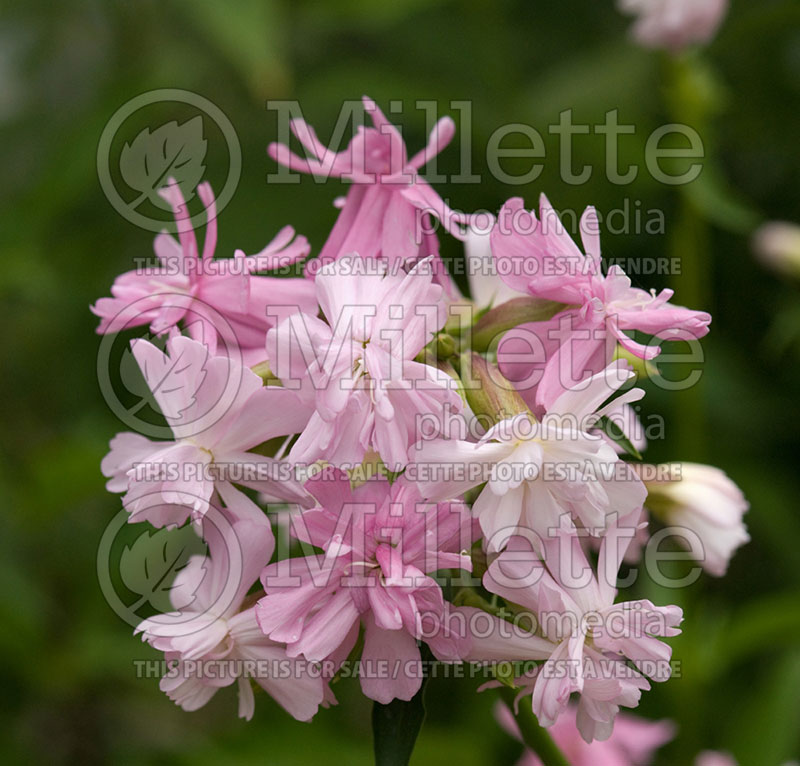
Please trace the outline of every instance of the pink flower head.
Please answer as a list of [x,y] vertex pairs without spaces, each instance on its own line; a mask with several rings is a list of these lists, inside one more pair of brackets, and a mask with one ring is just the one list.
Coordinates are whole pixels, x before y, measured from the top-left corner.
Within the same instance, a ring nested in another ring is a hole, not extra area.
[[[668,720],[652,721],[624,713],[618,715],[611,736],[606,740],[587,743],[582,739],[576,726],[577,706],[571,704],[550,729],[551,737],[572,766],[646,766],[651,763],[656,750],[673,739],[675,732],[675,726]],[[499,703],[495,710],[497,718],[504,729],[520,740],[518,727],[509,709]],[[535,753],[527,749],[516,766],[542,766],[542,762]]]
[[284,268],[308,255],[311,249],[302,235],[293,241],[294,231],[290,226],[284,227],[270,244],[256,255],[248,256],[238,249],[233,259],[213,259],[217,238],[217,219],[213,193],[208,183],[199,184],[197,192],[206,207],[207,227],[202,256],[189,219],[188,209],[178,184],[171,180],[159,193],[172,206],[178,230],[178,240],[163,231],[155,237],[154,250],[161,264],[157,267],[131,271],[118,276],[112,287],[112,298],[102,298],[90,309],[102,319],[97,331],[102,334],[140,325],[149,325],[152,334],[162,334],[184,321],[192,337],[206,343],[215,354],[221,340],[220,353],[238,353],[240,348],[249,364],[264,360],[264,337],[270,326],[267,314],[267,306],[297,306],[312,313],[316,310],[313,287],[307,280],[260,276],[254,273]]
[[[274,538],[266,518],[253,503],[252,512],[261,515],[261,522],[239,520],[230,525],[202,521],[203,534],[208,544],[208,556],[193,556],[186,567],[179,572],[171,591],[172,604],[175,611],[146,619],[136,629],[148,643],[165,654],[170,669],[160,681],[160,688],[183,709],[193,711],[205,705],[218,689],[237,682],[239,691],[239,716],[248,720],[253,716],[254,700],[251,679],[257,683],[294,717],[304,721],[312,718],[324,698],[324,683],[318,674],[309,674],[305,666],[288,657],[284,646],[266,637],[258,627],[253,606],[247,606],[246,594],[274,552]],[[252,503],[245,496],[240,495],[240,503]]]
[[562,514],[567,513],[596,536],[605,529],[608,515],[614,512],[626,514],[641,508],[646,496],[645,487],[631,467],[622,461],[607,441],[593,429],[599,419],[612,409],[643,396],[642,389],[633,388],[608,405],[600,406],[634,375],[625,362],[618,360],[588,381],[564,392],[554,401],[546,414],[538,421],[528,412],[502,421],[490,429],[478,443],[441,439],[419,442],[409,453],[414,465],[408,476],[417,480],[422,495],[432,500],[457,496],[471,488],[487,483],[472,507],[479,519],[488,551],[500,551],[511,536],[525,530],[543,539],[559,527]]
[[455,132],[454,122],[448,116],[440,119],[432,129],[428,146],[410,158],[400,132],[371,99],[363,97],[364,106],[372,121],[374,127],[361,127],[343,152],[337,153],[325,147],[305,120],[294,119],[290,128],[309,154],[307,158],[298,157],[285,145],[273,142],[267,150],[273,159],[295,171],[324,177],[335,176],[352,182],[338,218],[319,256],[320,266],[345,254],[355,253],[364,258],[383,258],[392,268],[433,255],[435,275],[451,297],[457,295],[457,290],[446,272],[439,256],[439,246],[430,217],[438,219],[450,234],[460,239],[465,238],[461,227],[469,223],[469,216],[454,212],[419,174],[420,169],[447,146]]
[[305,425],[309,415],[295,392],[273,387],[264,387],[260,377],[231,358],[212,355],[204,345],[187,337],[175,335],[168,341],[166,355],[147,340],[132,340],[132,351],[150,389],[155,403],[171,428],[175,440],[156,442],[131,432],[120,433],[110,442],[111,450],[102,461],[101,470],[110,479],[107,486],[110,491],[124,492],[123,505],[131,514],[131,521],[146,520],[157,526],[183,523],[190,514],[196,519],[204,514],[215,489],[232,482],[260,490],[274,498],[289,502],[305,502],[307,495],[286,469],[290,467],[276,459],[249,452],[252,448],[276,436],[298,433]]
[[418,432],[422,424],[439,434],[455,426],[463,406],[455,381],[439,369],[413,360],[446,321],[440,286],[433,284],[427,260],[420,263],[407,274],[388,271],[386,264],[369,263],[350,255],[324,266],[315,281],[318,301],[327,322],[305,314],[291,314],[267,335],[267,348],[273,371],[287,387],[297,389],[313,410],[309,424],[289,453],[293,462],[308,463],[323,459],[335,465],[360,463],[367,451],[376,451],[391,470],[398,470],[406,464],[408,448],[419,436]]
[[729,4],[728,0],[618,0],[618,6],[621,12],[637,16],[631,31],[633,38],[643,47],[668,49],[673,52],[677,52],[691,45],[708,43],[715,35],[727,12]]
[[611,361],[617,343],[635,356],[650,360],[659,354],[660,348],[655,344],[644,345],[633,340],[627,333],[638,330],[661,339],[698,339],[708,332],[711,315],[670,304],[673,290],[664,289],[659,294],[632,287],[631,281],[618,265],[612,265],[603,275],[600,248],[599,225],[595,209],[588,207],[581,218],[580,227],[586,255],[576,246],[547,199],[543,194],[540,201],[540,220],[524,209],[522,198],[512,198],[503,206],[491,236],[491,248],[498,262],[498,271],[510,287],[533,296],[563,303],[570,306],[550,320],[523,324],[505,335],[498,351],[499,368],[509,379],[518,383],[518,388],[531,407],[546,408],[566,388],[601,370]]
[[362,689],[367,696],[384,704],[395,698],[410,700],[421,684],[419,638],[427,642],[436,656],[445,661],[459,660],[466,650],[466,637],[459,625],[454,624],[438,583],[428,574],[444,568],[471,569],[471,560],[467,553],[472,541],[472,521],[468,510],[462,503],[423,504],[414,488],[400,480],[390,488],[385,480],[371,480],[352,492],[347,475],[337,469],[325,469],[324,474],[307,482],[306,487],[317,499],[320,507],[304,512],[293,533],[306,543],[322,549],[322,554],[275,563],[263,570],[262,581],[267,595],[256,604],[256,615],[263,632],[275,640],[286,643],[289,656],[303,655],[311,661],[321,661],[334,653],[347,654],[355,643],[361,625],[364,629],[364,647],[361,661],[368,670],[371,663],[388,660],[396,671],[387,676],[374,671],[361,674]]
[[[533,681],[533,710],[542,726],[553,726],[566,709],[571,693],[581,693],[577,710],[577,727],[586,742],[609,739],[620,706],[636,707],[643,689],[650,688],[644,673],[657,682],[669,679],[671,650],[659,637],[677,635],[683,612],[678,606],[658,607],[646,600],[615,603],[617,571],[628,544],[636,532],[640,512],[634,512],[609,527],[600,549],[597,576],[593,573],[577,535],[558,535],[544,543],[544,555],[538,556],[523,538],[514,538],[506,551],[494,560],[484,577],[484,587],[508,601],[530,610],[545,638],[555,645],[553,652],[535,674]],[[532,645],[532,660],[541,658],[540,639]]]

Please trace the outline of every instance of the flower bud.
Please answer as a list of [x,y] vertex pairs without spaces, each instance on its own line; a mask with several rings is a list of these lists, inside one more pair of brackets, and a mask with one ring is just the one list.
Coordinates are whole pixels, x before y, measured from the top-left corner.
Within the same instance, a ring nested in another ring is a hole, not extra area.
[[[704,569],[714,576],[723,576],[734,551],[750,539],[742,519],[749,506],[740,489],[718,468],[700,464],[683,462],[651,466],[641,466],[642,476],[648,492],[646,505],[656,517],[669,526],[681,527],[697,535],[704,549],[704,557],[700,562]],[[648,480],[648,468],[658,477],[652,481]]]
[[753,237],[753,249],[763,263],[779,273],[794,277],[800,277],[800,226],[786,222],[773,221],[762,225],[755,233]]
[[488,362],[480,354],[473,353],[461,355],[461,375],[468,404],[476,416],[487,418],[494,424],[519,413],[528,411],[527,405],[511,383],[501,374],[497,366]]
[[446,333],[440,332],[416,355],[415,361],[425,364],[438,365],[439,361],[447,360],[454,356],[458,350],[458,343],[455,338]]
[[456,353],[457,347],[456,340],[446,333],[439,333],[436,338],[436,354],[438,359],[446,359],[452,356]]
[[547,300],[530,297],[519,297],[506,302],[486,312],[473,327],[472,336],[472,348],[476,351],[484,351],[496,344],[504,333],[523,323],[547,320],[566,308],[565,304]]

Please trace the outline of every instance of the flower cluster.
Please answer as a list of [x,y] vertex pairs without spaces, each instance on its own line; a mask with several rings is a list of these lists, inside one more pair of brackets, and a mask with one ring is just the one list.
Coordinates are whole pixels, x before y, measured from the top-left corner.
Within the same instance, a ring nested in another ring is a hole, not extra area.
[[[645,395],[634,379],[667,340],[698,341],[709,329],[710,315],[673,304],[671,290],[649,292],[634,286],[619,267],[603,265],[597,215],[591,206],[582,217],[580,249],[544,196],[537,215],[516,198],[502,206],[487,237],[475,234],[472,216],[453,212],[419,173],[455,132],[449,118],[437,123],[427,147],[410,158],[400,134],[372,101],[364,99],[373,127],[361,127],[344,152],[332,153],[303,121],[291,126],[307,157],[279,144],[270,147],[271,157],[295,171],[340,177],[352,183],[325,244],[297,278],[265,274],[309,257],[311,247],[288,226],[260,254],[215,258],[217,218],[209,185],[196,189],[208,215],[202,255],[177,183],[162,190],[175,212],[177,239],[165,232],[156,237],[157,268],[123,274],[94,308],[103,334],[145,325],[153,336],[132,341],[130,354],[173,438],[157,441],[129,432],[116,435],[101,468],[133,521],[169,528],[189,523],[207,544],[207,554],[193,557],[172,584],[172,611],[144,618],[135,630],[172,664],[160,686],[182,708],[196,710],[223,686],[238,684],[240,716],[254,713],[253,682],[301,721],[334,701],[333,684],[356,665],[363,693],[379,703],[413,698],[431,662],[482,664],[490,685],[512,685],[557,740],[575,725],[585,741],[609,740],[620,707],[634,708],[651,681],[666,682],[672,669],[668,638],[679,633],[682,609],[617,592],[618,572],[648,541],[647,513],[700,539],[691,549],[711,574],[722,575],[735,548],[748,539],[741,520],[747,504],[736,486],[717,468],[675,463],[664,472],[640,462],[635,403]],[[444,266],[430,219],[440,220],[446,233],[467,243],[471,299],[462,294]],[[652,724],[652,748],[666,738],[664,728]],[[630,750],[622,730],[613,749]]]

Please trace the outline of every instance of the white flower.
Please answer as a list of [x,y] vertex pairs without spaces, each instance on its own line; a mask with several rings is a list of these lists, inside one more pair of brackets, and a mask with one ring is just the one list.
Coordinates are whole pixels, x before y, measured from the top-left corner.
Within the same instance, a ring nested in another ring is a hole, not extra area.
[[647,506],[667,524],[688,530],[699,536],[704,552],[701,564],[706,571],[716,576],[723,576],[734,551],[750,539],[742,519],[749,506],[742,492],[721,469],[711,466],[685,462],[668,465],[672,476],[681,477],[675,481],[662,481],[646,482],[648,493]]

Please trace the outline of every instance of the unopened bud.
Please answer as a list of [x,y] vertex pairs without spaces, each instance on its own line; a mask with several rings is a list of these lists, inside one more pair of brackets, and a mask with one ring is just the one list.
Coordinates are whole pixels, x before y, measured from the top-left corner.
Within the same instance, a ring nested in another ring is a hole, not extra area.
[[484,352],[496,345],[503,334],[523,323],[548,320],[566,308],[565,304],[547,300],[530,297],[523,297],[510,300],[490,310],[483,315],[474,326],[472,332],[472,347],[474,351]]
[[453,337],[445,333],[437,333],[433,340],[424,347],[415,357],[415,361],[427,364],[436,364],[436,360],[445,360],[455,355],[458,347],[457,342]]
[[461,377],[469,406],[475,415],[488,417],[492,423],[496,423],[520,413],[529,411],[527,405],[515,388],[500,372],[495,364],[490,363],[477,353],[461,355]]
[[436,337],[436,354],[439,359],[446,359],[452,356],[456,353],[457,347],[456,340],[447,334],[441,333]]
[[776,271],[795,278],[800,277],[800,226],[786,222],[773,221],[762,225],[755,233],[753,237],[753,248],[757,256],[767,265]]

